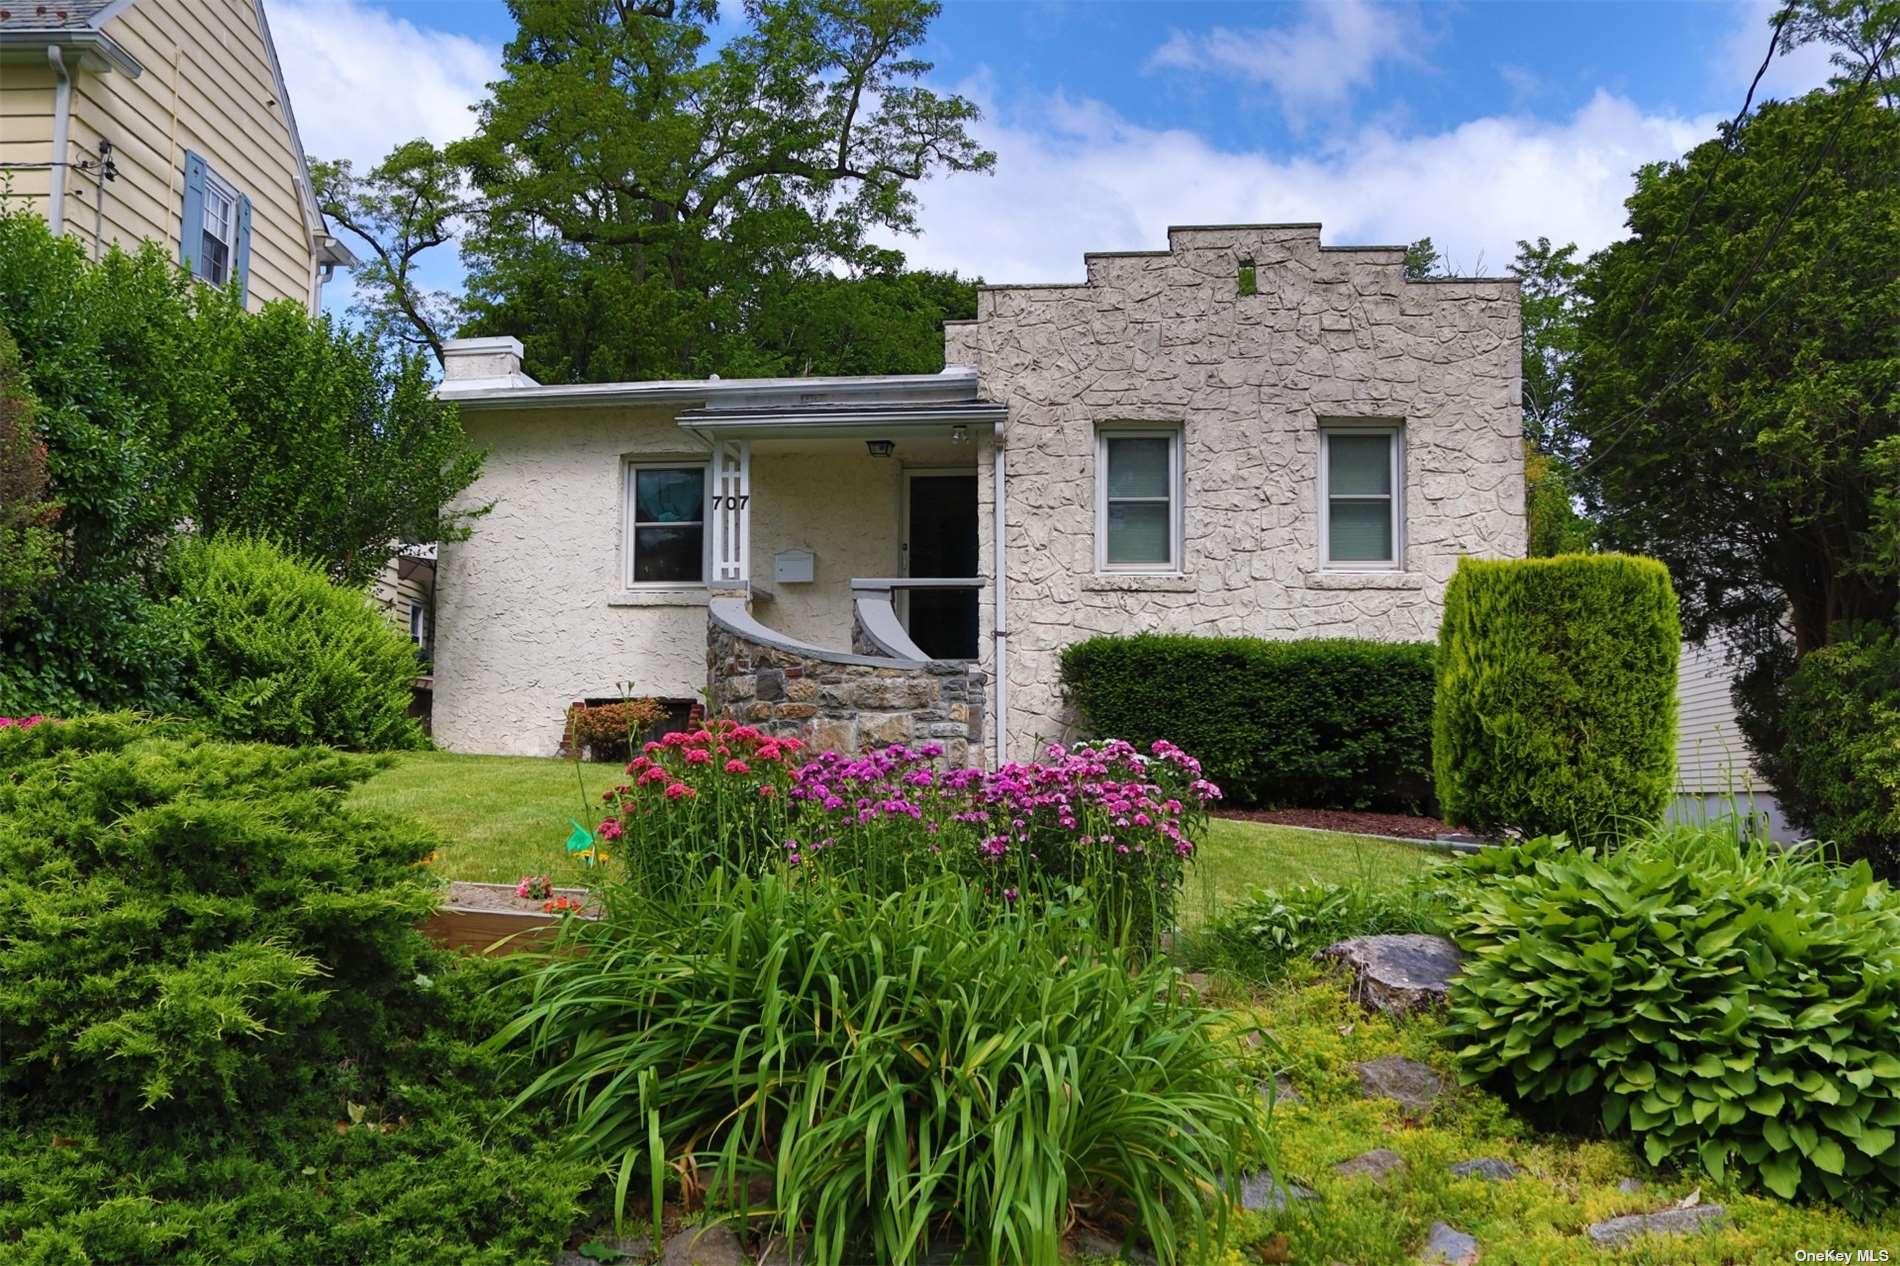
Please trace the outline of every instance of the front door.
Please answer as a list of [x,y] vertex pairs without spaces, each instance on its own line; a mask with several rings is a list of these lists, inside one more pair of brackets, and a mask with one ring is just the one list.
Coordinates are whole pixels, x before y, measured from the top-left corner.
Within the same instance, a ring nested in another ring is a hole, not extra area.
[[[921,578],[964,578],[978,575],[977,483],[975,474],[937,474],[914,472],[908,478],[906,549],[906,575]],[[913,641],[934,658],[975,659],[978,653],[978,593],[976,589],[917,589],[908,591],[906,627]]]

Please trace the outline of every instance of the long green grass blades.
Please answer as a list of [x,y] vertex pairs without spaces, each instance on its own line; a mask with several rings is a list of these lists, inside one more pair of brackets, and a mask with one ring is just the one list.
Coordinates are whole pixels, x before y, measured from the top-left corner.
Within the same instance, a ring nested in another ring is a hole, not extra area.
[[770,1208],[743,1211],[795,1240],[819,1266],[855,1259],[907,1264],[954,1238],[995,1262],[1053,1261],[1073,1208],[1129,1224],[1169,1262],[1209,1249],[1223,1233],[1237,1159],[1263,1150],[1251,1091],[1214,1016],[1177,999],[1174,972],[1103,949],[1086,902],[1033,918],[997,916],[993,906],[948,875],[884,897],[791,875],[717,881],[700,897],[661,903],[614,901],[601,923],[573,928],[572,942],[550,957],[527,1008],[498,1038],[541,1065],[529,1095],[566,1105],[574,1149],[612,1173],[622,1214],[631,1185],[645,1179],[656,1211],[675,1168],[711,1171],[714,1188],[743,1186],[743,1173],[771,1173],[777,1186]]

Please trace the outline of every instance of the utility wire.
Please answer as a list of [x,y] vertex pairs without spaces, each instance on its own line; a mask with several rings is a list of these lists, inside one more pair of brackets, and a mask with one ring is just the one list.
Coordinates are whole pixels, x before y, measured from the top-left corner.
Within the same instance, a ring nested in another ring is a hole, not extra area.
[[[1900,31],[1900,21],[1887,34],[1878,53],[1858,83],[1840,93],[1843,104],[1824,145],[1747,268],[1729,292],[1720,310],[1706,323],[1683,356],[1683,369],[1655,393],[1611,422],[1605,431],[1623,427],[1600,451],[1593,451],[1574,471],[1582,476],[1607,458],[1634,429],[1634,421],[1703,367],[1696,355],[1717,325],[1726,319],[1740,295],[1783,234],[1817,174],[1836,147],[1852,105],[1866,89]],[[1777,309],[1790,291],[1783,291],[1733,334],[1745,333],[1769,313]]]

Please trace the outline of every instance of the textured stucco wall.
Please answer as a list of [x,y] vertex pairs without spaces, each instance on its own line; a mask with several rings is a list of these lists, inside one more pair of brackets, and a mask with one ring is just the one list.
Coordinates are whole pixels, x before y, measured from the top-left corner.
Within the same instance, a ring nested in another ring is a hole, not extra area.
[[[453,751],[552,755],[558,746],[565,707],[576,698],[617,696],[626,680],[637,694],[696,699],[706,684],[706,592],[703,586],[657,591],[623,589],[622,465],[627,459],[705,461],[707,455],[667,409],[568,408],[515,411],[466,410],[463,422],[473,441],[491,449],[483,474],[466,499],[496,507],[475,525],[471,539],[441,547],[435,639],[435,738]],[[754,606],[759,619],[794,638],[847,650],[852,642],[851,577],[893,575],[897,569],[901,463],[867,457],[862,442],[771,442],[755,444],[752,462],[752,579],[764,591]],[[817,555],[814,584],[781,585],[772,581],[772,554],[794,544]]]
[[[978,367],[984,396],[1007,403],[1010,753],[1019,759],[1074,726],[1059,695],[1058,658],[1062,646],[1098,633],[1166,632],[1413,639],[1434,636],[1445,587],[1460,555],[1519,556],[1525,551],[1517,288],[1509,282],[1407,283],[1400,249],[1322,249],[1316,225],[1173,230],[1168,252],[1090,256],[1084,285],[990,288],[980,295],[978,320],[947,330],[949,360]],[[1180,575],[1098,575],[1094,567],[1096,434],[1101,425],[1128,422],[1180,424],[1184,433],[1184,565]],[[1402,571],[1384,573],[1328,572],[1320,564],[1317,470],[1321,422],[1358,419],[1403,421],[1404,551]],[[1237,293],[1241,259],[1256,264],[1257,294]],[[982,497],[990,495],[986,450]]]

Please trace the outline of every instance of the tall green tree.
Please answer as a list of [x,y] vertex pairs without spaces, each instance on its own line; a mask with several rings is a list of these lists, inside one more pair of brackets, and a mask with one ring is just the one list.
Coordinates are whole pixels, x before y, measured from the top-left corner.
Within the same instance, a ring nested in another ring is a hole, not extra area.
[[425,138],[405,142],[363,176],[357,176],[349,160],[310,160],[310,171],[319,207],[329,221],[353,234],[367,249],[367,258],[352,271],[359,295],[353,310],[380,338],[427,349],[441,365],[443,339],[453,334],[461,318],[459,296],[424,286],[418,274],[422,255],[453,240],[460,218],[473,208],[459,173],[443,152]]
[[287,301],[246,313],[234,288],[214,289],[191,279],[156,244],[90,261],[74,239],[52,237],[44,221],[28,211],[0,209],[0,328],[18,344],[24,388],[37,399],[31,427],[46,456],[47,498],[59,504],[57,572],[50,583],[0,625],[0,712],[123,705],[165,709],[177,704],[183,627],[169,599],[164,564],[180,533],[223,529],[272,536],[349,583],[365,581],[407,540],[451,539],[467,529],[454,499],[474,480],[482,457],[467,447],[454,406],[434,400],[422,357],[388,353],[366,334],[345,331]]
[[707,27],[717,16],[714,0],[512,0],[518,31],[506,50],[503,76],[481,107],[479,132],[449,150],[482,199],[467,241],[469,333],[512,333],[524,339],[528,371],[549,382],[784,370],[798,352],[759,343],[759,331],[787,321],[788,297],[827,290],[826,277],[892,273],[893,257],[875,238],[915,230],[918,182],[938,173],[989,170],[995,159],[967,133],[978,112],[970,101],[923,87],[930,64],[914,55],[939,7],[924,0],[747,0],[743,31],[713,48]]
[[1831,47],[1830,59],[1838,72],[1834,82],[1838,88],[1857,81],[1871,72],[1870,82],[1890,108],[1900,103],[1900,43],[1894,42],[1893,33],[1900,28],[1900,0],[1790,0],[1791,15],[1778,41],[1782,53],[1816,42]]
[[1574,384],[1572,369],[1582,305],[1576,288],[1584,270],[1574,243],[1558,247],[1542,236],[1534,242],[1518,240],[1518,254],[1509,271],[1519,280],[1522,336],[1522,409],[1524,422],[1528,553],[1534,557],[1587,551],[1594,544],[1595,528],[1576,508],[1573,470],[1575,445],[1567,424]]
[[[1761,753],[1776,744],[1768,699],[1795,657],[1827,644],[1845,621],[1893,622],[1900,599],[1900,562],[1891,528],[1900,437],[1900,116],[1866,92],[1842,91],[1766,105],[1740,126],[1729,146],[1710,140],[1679,161],[1643,168],[1627,204],[1632,235],[1596,255],[1581,286],[1587,305],[1579,330],[1572,425],[1584,448],[1582,486],[1611,544],[1661,557],[1674,575],[1689,637],[1726,629],[1755,659],[1753,736]],[[1698,199],[1692,232],[1679,231]]]

